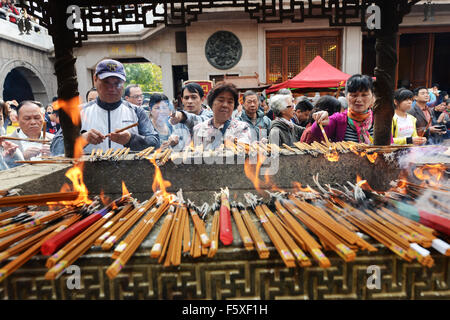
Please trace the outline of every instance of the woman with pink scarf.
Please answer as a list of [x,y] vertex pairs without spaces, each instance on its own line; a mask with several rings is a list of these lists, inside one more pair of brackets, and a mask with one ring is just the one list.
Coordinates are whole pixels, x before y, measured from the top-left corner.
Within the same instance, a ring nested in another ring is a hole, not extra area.
[[315,122],[312,126],[311,132],[314,137],[318,138],[322,138],[322,133],[318,124],[322,124],[329,140],[334,142],[345,141],[350,141],[369,144],[373,144],[373,113],[371,108],[375,100],[373,93],[373,82],[372,78],[366,75],[355,74],[348,79],[345,90],[348,103],[348,109],[341,113],[336,113],[330,116],[327,111],[320,111],[312,115]]

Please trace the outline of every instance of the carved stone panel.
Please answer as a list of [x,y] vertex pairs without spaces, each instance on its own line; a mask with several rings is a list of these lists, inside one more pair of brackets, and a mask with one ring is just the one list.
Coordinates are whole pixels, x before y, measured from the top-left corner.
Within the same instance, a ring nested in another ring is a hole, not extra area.
[[232,33],[228,31],[218,31],[209,37],[206,43],[205,48],[205,54],[208,61],[211,65],[218,69],[224,70],[229,69],[235,66],[239,61],[242,55],[242,46],[240,41],[237,36]]

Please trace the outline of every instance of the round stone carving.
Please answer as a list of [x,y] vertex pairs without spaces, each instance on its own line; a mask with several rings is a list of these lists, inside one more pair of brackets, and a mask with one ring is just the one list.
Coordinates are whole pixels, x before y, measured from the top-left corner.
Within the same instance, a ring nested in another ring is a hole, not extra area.
[[229,69],[236,65],[239,61],[242,55],[242,46],[240,41],[237,36],[230,32],[226,31],[218,31],[209,37],[206,43],[205,50],[205,54],[208,61],[211,65],[218,69],[224,70]]

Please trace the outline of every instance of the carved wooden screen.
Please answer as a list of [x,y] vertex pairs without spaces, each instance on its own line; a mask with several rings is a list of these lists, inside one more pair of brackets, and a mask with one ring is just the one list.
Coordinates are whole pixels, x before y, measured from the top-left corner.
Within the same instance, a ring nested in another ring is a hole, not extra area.
[[295,77],[299,73],[318,55],[335,67],[340,67],[341,30],[324,30],[322,31],[281,31],[267,32],[266,37],[266,79],[267,83],[279,83]]

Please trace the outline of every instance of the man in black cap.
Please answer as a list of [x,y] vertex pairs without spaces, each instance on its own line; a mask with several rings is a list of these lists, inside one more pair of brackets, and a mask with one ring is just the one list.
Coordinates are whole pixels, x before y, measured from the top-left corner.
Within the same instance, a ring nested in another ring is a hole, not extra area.
[[[97,99],[90,102],[84,105],[81,114],[82,123],[81,132],[83,137],[88,143],[84,150],[86,153],[90,153],[94,148],[97,149],[101,148],[105,151],[110,148],[119,148],[128,147],[133,151],[139,151],[151,146],[159,147],[160,143],[158,134],[151,123],[143,108],[138,107],[122,99],[123,87],[126,77],[125,71],[123,66],[119,61],[107,59],[102,61],[97,65],[94,80],[98,95]],[[122,132],[115,132],[117,130],[137,122],[138,126]]]

